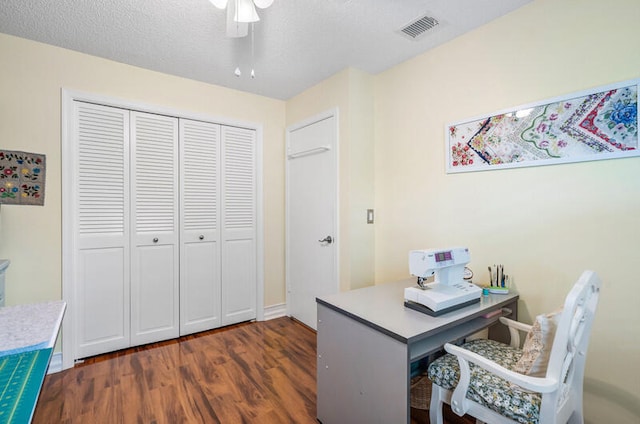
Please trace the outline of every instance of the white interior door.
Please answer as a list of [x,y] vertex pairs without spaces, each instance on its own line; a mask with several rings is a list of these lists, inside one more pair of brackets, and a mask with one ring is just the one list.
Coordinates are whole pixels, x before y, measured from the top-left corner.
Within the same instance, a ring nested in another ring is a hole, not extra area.
[[70,368],[76,359],[177,336],[241,321],[264,318],[262,158],[262,131],[260,127],[241,128],[163,115],[165,111],[93,95],[63,90],[62,164],[63,198],[62,270],[63,280],[63,298],[70,306],[62,331],[63,368]]
[[133,233],[131,268],[131,345],[138,345],[178,337],[179,333],[178,218],[178,122],[177,118],[139,112],[131,112],[132,188]]
[[130,325],[129,230],[129,111],[81,102],[73,102],[71,155],[65,157],[65,164],[72,177],[67,192],[72,200],[72,224],[68,232],[73,241],[71,249],[73,292],[69,307],[75,323],[73,331],[76,343],[72,343],[73,359],[85,357],[129,347],[130,341]]
[[223,126],[221,130],[222,206],[222,288],[221,319],[223,326],[257,318],[257,180],[257,146],[256,131],[242,128]]
[[219,214],[220,136],[220,125],[184,119],[180,119],[181,181],[181,208],[180,291],[180,336],[214,328],[220,326],[221,283]]
[[317,316],[316,297],[338,292],[338,244],[337,233],[338,229],[337,206],[337,112],[331,112],[292,127],[287,130],[287,239],[286,243],[287,259],[287,308],[290,315],[313,329],[317,329]]

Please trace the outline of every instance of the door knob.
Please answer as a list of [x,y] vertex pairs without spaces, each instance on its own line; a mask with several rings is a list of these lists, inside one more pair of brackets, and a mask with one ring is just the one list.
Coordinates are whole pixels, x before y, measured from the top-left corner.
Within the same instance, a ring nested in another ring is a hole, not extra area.
[[331,244],[333,242],[333,238],[329,235],[324,238],[325,239],[317,240],[322,243],[326,242],[327,244]]

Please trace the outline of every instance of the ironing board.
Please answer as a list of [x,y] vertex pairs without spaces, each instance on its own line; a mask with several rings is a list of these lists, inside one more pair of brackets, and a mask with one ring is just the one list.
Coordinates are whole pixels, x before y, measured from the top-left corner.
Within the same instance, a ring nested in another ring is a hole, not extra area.
[[66,305],[62,300],[43,303],[5,307],[0,308],[0,424],[27,423],[31,422],[34,410],[51,357]]

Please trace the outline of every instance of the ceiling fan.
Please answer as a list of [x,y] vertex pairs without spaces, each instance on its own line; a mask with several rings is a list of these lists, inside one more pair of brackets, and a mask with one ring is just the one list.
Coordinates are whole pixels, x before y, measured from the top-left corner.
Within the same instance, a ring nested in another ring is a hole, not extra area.
[[255,8],[265,9],[272,5],[275,0],[209,0],[213,5],[220,9],[227,9],[227,22],[226,35],[231,38],[236,38],[248,36],[248,24],[259,21],[260,19]]

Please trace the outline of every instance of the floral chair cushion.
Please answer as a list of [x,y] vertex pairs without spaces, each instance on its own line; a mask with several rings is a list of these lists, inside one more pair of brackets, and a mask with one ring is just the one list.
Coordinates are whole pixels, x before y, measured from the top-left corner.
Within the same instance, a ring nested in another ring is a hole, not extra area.
[[[541,397],[539,393],[533,393],[514,385],[510,385],[507,381],[471,363],[470,366],[471,380],[466,397],[494,411],[519,423],[536,424],[539,419]],[[522,350],[491,340],[474,340],[463,345],[462,347],[489,359],[509,369],[513,369],[522,355]],[[447,390],[453,391],[457,385],[460,375],[457,358],[451,354],[446,354],[430,364],[428,371],[428,377],[435,384]]]

